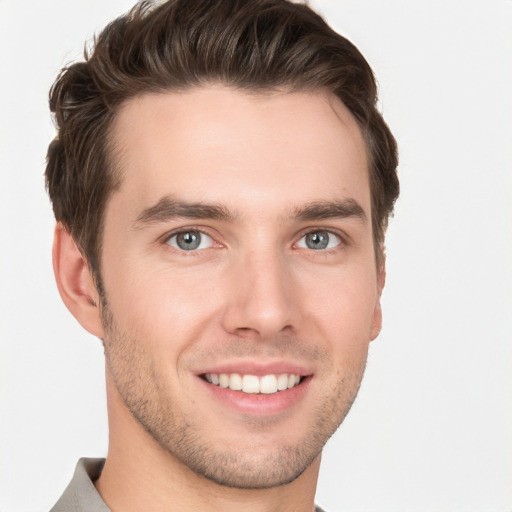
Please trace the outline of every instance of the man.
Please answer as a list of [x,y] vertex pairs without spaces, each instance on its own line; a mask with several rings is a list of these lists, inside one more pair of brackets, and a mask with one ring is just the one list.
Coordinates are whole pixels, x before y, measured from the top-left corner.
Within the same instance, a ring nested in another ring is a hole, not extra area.
[[84,328],[104,341],[110,438],[107,460],[81,459],[71,483],[53,511],[217,510],[312,511],[322,448],[350,410],[363,374],[369,343],[380,333],[381,321],[380,297],[385,281],[384,233],[398,193],[396,143],[376,108],[376,88],[371,69],[354,45],[331,30],[309,7],[280,0],[174,0],[157,4],[143,3],[105,28],[87,59],[64,70],[52,88],[50,102],[59,130],[49,149],[46,179],[57,222],[53,255],[56,280],[63,301]]

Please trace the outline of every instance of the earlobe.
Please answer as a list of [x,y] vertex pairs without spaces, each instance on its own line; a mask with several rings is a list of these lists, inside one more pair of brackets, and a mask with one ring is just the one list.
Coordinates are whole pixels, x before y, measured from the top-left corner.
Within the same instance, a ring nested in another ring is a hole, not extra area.
[[53,248],[53,267],[58,289],[61,297],[67,308],[84,328],[92,334],[103,339],[103,331],[99,303],[99,297],[89,268],[86,261],[77,247],[73,239],[62,223],[58,222],[55,228]]
[[370,340],[373,341],[379,334],[381,330],[382,326],[382,319],[381,298],[382,292],[385,284],[386,278],[385,259],[383,255],[383,259],[382,263],[377,270],[377,299],[374,312],[372,326],[370,334]]

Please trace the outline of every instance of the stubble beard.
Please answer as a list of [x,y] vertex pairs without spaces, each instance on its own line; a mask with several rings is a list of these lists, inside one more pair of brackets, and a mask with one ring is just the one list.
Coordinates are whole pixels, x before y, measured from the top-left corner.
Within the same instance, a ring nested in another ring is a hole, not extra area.
[[[209,426],[193,424],[173,402],[173,397],[164,391],[164,384],[146,350],[143,342],[129,333],[123,332],[116,323],[108,307],[103,303],[102,316],[105,335],[104,344],[107,368],[111,375],[120,396],[130,413],[162,450],[186,466],[196,474],[222,486],[244,489],[263,489],[287,484],[298,478],[320,454],[325,444],[337,429],[349,411],[355,399],[364,373],[366,358],[356,368],[352,368],[349,375],[340,376],[336,388],[328,395],[322,396],[310,420],[311,424],[300,441],[292,444],[283,443],[279,448],[270,450],[256,450],[249,440],[246,449],[238,450],[230,448],[229,432],[225,439],[224,445],[208,443],[201,433]],[[264,435],[265,423],[260,423],[256,420],[247,420],[248,440],[253,436]]]

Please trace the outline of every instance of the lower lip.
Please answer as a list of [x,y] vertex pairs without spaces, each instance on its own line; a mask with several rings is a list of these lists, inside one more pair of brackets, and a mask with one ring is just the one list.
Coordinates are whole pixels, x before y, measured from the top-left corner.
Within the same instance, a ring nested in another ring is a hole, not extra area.
[[218,400],[229,407],[241,413],[256,416],[275,415],[286,411],[299,403],[304,396],[310,384],[311,377],[304,378],[300,384],[292,388],[271,394],[254,394],[237,391],[211,384],[199,377],[198,377],[208,391]]

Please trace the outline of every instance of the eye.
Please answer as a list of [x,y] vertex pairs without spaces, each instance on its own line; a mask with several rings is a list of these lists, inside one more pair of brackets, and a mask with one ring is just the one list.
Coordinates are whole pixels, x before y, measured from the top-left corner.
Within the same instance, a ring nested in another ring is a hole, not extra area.
[[191,251],[205,249],[211,247],[214,242],[210,236],[198,230],[190,230],[186,231],[183,231],[170,236],[166,243],[177,249],[185,251]]
[[337,235],[331,232],[324,230],[319,230],[317,231],[313,231],[308,233],[301,238],[297,244],[297,247],[315,250],[320,250],[331,249],[339,246],[342,242],[341,238]]

